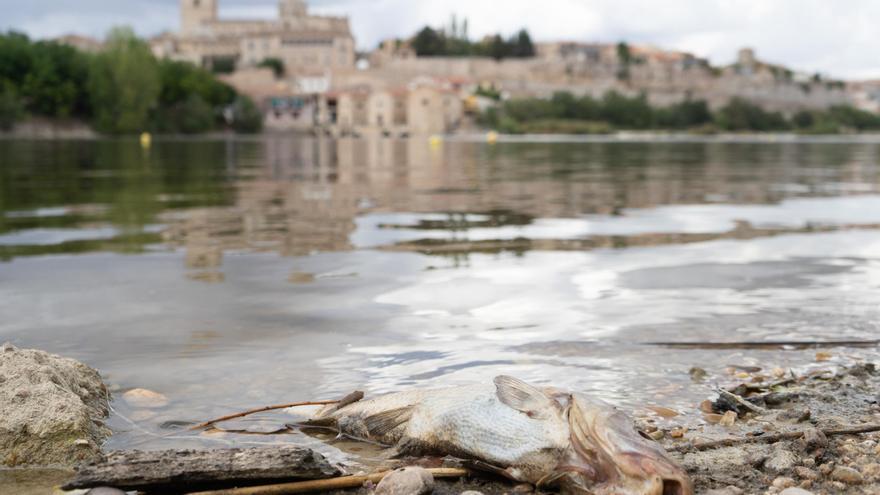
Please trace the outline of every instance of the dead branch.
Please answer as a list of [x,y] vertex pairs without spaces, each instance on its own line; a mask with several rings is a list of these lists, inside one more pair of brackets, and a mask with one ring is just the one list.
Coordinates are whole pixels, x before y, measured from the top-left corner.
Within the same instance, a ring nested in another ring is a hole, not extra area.
[[285,404],[266,406],[224,416],[207,421],[196,425],[190,428],[190,430],[200,430],[212,426],[216,423],[238,418],[262,412],[289,408],[294,407],[319,405],[348,404],[355,402],[363,398],[363,392],[356,391],[340,400],[308,401],[304,401]]
[[[249,487],[199,492],[195,492],[188,495],[284,495],[362,487],[366,482],[378,483],[392,471],[386,471],[363,476],[347,476],[334,478]],[[436,478],[458,478],[468,476],[471,471],[461,468],[431,468],[425,469]]]
[[[701,451],[734,446],[756,443],[774,443],[786,440],[795,440],[803,437],[805,431],[794,431],[774,434],[750,437],[730,438],[694,444],[687,444],[676,447],[670,450],[677,452],[685,453],[691,451]],[[820,431],[827,436],[844,435],[853,435],[862,434],[880,431],[880,425],[876,424],[871,425],[853,426],[837,429],[821,429]]]
[[748,410],[757,414],[764,414],[767,412],[766,409],[757,406],[746,400],[742,397],[736,394],[726,390],[719,388],[716,392],[721,396],[732,401]]

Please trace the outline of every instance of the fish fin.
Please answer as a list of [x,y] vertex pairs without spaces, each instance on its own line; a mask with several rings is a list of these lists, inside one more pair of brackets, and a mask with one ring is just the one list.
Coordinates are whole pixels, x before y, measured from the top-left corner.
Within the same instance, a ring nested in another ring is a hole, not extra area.
[[399,408],[385,411],[367,417],[363,420],[369,434],[374,437],[380,437],[390,432],[396,428],[406,423],[411,417],[414,406],[407,406]]
[[546,418],[550,411],[557,407],[557,403],[540,390],[535,387],[516,378],[509,376],[502,375],[495,377],[494,382],[496,386],[496,394],[498,398],[502,403],[531,417],[541,419]]

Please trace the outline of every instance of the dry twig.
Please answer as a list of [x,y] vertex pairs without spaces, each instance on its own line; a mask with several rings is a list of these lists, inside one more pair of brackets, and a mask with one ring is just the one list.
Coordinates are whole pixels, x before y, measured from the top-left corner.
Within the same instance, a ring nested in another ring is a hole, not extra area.
[[[750,437],[730,438],[694,444],[687,444],[675,447],[672,451],[685,453],[691,451],[701,451],[754,443],[774,443],[786,440],[795,440],[803,437],[805,431],[794,431],[774,434]],[[827,436],[844,435],[851,435],[868,433],[880,431],[880,425],[876,424],[871,425],[851,426],[845,428],[833,429],[821,429],[820,431]]]
[[[377,483],[392,471],[386,471],[363,476],[348,476],[325,479],[275,484],[271,485],[199,492],[188,495],[285,495],[359,487],[368,482]],[[461,468],[431,468],[425,469],[436,478],[458,478],[468,476],[471,471]]]
[[190,430],[198,430],[207,428],[217,423],[246,416],[253,414],[274,410],[305,406],[338,404],[340,408],[357,401],[363,399],[363,392],[355,391],[340,400],[310,401],[304,401],[278,405],[266,406],[216,418],[196,425],[190,428]]

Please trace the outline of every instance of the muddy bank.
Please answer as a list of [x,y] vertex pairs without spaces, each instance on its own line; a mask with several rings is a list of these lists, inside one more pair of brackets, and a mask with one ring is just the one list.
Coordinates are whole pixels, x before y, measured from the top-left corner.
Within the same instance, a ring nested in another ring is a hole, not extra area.
[[71,466],[77,463],[100,458],[101,446],[111,432],[103,423],[109,412],[109,394],[98,372],[76,361],[36,350],[20,350],[8,343],[0,346],[0,466]]

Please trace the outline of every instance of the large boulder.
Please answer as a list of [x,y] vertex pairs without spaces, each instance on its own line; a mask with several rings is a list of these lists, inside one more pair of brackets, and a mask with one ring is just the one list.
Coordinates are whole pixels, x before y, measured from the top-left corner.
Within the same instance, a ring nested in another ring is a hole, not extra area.
[[108,416],[110,395],[98,372],[77,361],[37,350],[20,350],[8,343],[0,346],[0,466],[44,466],[55,465],[70,466],[80,462],[99,459],[101,444],[111,433],[102,420]]

